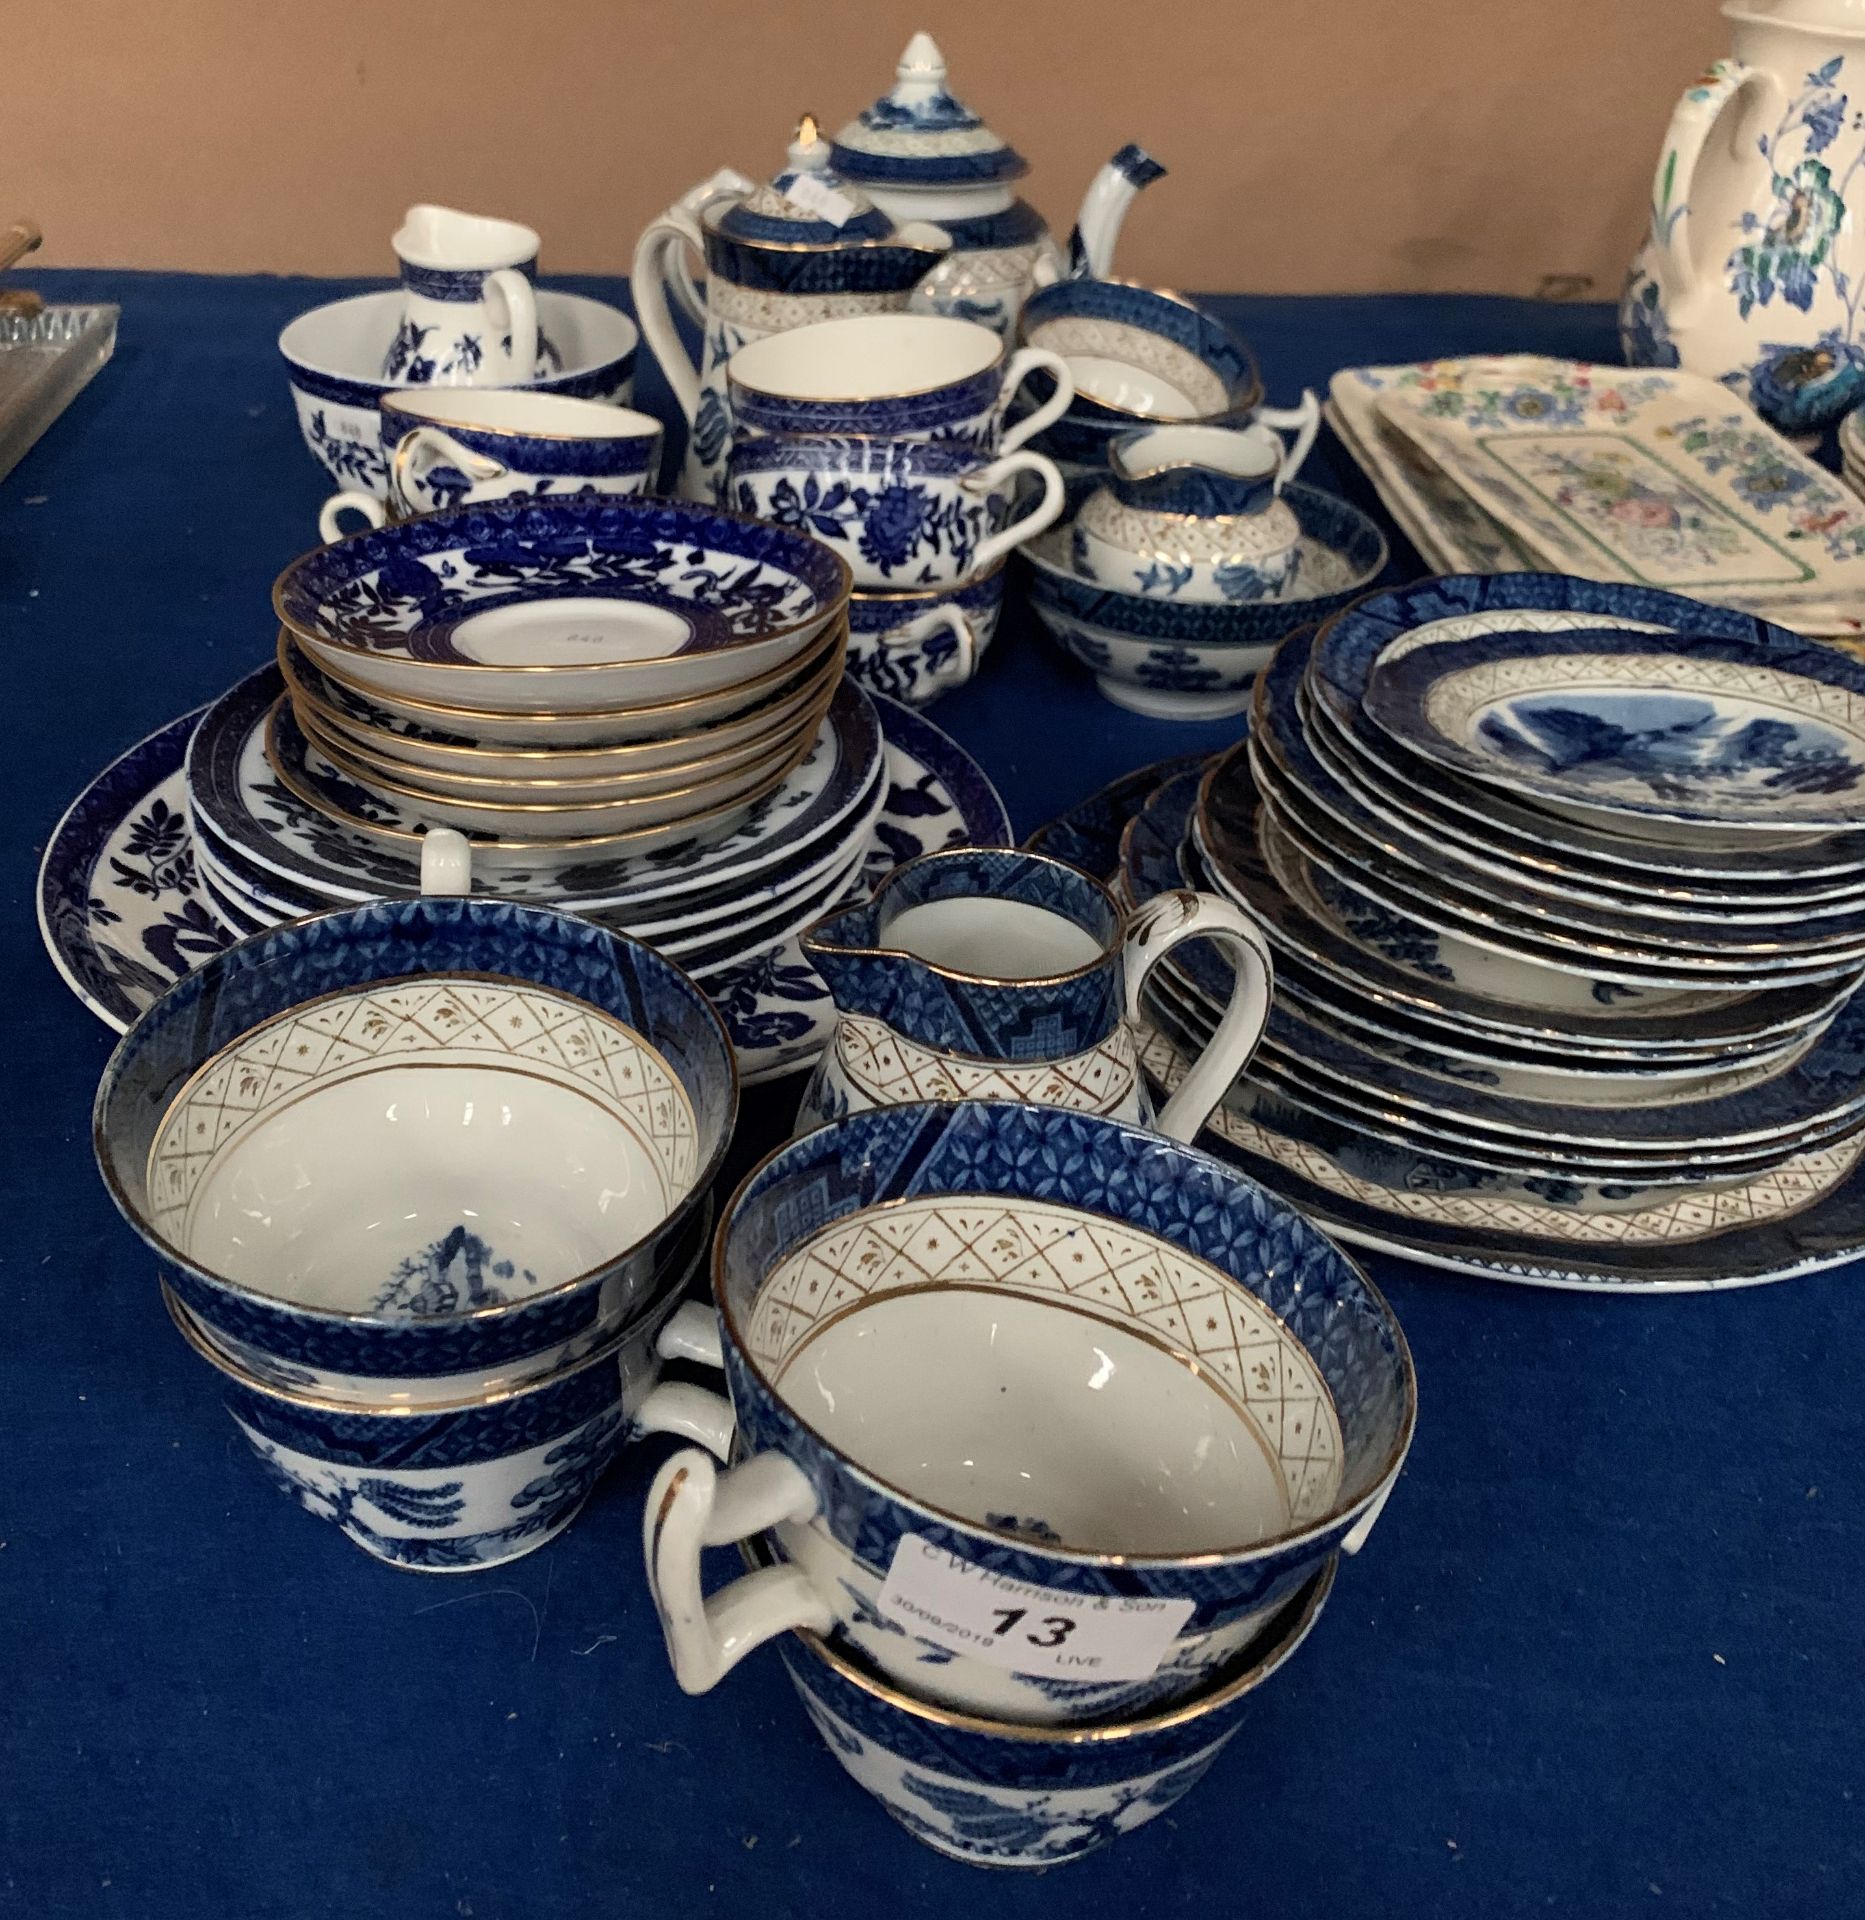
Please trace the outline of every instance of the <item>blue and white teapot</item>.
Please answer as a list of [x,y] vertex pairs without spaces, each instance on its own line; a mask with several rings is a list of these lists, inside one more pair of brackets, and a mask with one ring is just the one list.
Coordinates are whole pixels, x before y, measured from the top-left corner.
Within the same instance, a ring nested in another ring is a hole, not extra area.
[[[727,170],[695,189],[645,230],[636,246],[630,283],[639,322],[690,428],[681,491],[692,499],[720,500],[731,433],[724,368],[734,352],[749,342],[823,320],[905,309],[916,285],[951,249],[946,232],[922,220],[898,226],[858,188],[831,168],[830,149],[812,116],[805,115],[788,153],[788,165],[767,186],[757,188]],[[697,365],[673,322],[668,292],[703,329]],[[687,249],[704,260],[707,275],[703,304],[686,263]]]
[[[802,936],[802,950],[826,981],[838,1009],[837,1024],[803,1098],[798,1131],[871,1107],[923,1100],[1006,1099],[1092,1112],[1149,1125],[1181,1141],[1191,1141],[1252,1055],[1269,1013],[1271,956],[1258,927],[1228,901],[1188,891],[1165,894],[1129,916],[1101,882],[1067,863],[1013,849],[965,848],[920,855],[887,875],[870,901],[833,912]],[[1154,966],[1180,942],[1197,937],[1215,940],[1235,968],[1234,992],[1207,1048],[1157,1116],[1140,1070],[1131,1022],[1138,1014],[1142,986]]]

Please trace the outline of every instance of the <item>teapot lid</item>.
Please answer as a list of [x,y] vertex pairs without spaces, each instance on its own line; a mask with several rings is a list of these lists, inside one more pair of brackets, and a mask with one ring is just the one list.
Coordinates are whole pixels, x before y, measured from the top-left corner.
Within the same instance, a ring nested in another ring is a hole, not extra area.
[[856,186],[840,176],[832,166],[831,149],[814,115],[805,114],[789,147],[786,166],[769,183],[707,217],[707,225],[728,238],[755,245],[830,246],[849,241],[884,239],[894,232],[892,221]]
[[945,57],[928,33],[915,33],[898,63],[896,85],[837,133],[833,148],[833,162],[845,178],[883,186],[990,184],[1020,178],[1028,169],[1027,162],[947,90]]

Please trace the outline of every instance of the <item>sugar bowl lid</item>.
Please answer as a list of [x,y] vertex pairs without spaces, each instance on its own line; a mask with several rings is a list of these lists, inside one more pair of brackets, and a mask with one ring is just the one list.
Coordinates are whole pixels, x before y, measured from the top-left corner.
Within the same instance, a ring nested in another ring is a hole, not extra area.
[[787,152],[787,165],[768,184],[706,216],[706,224],[726,238],[754,245],[819,246],[886,238],[894,232],[892,221],[856,186],[838,174],[833,165],[831,147],[814,115],[804,114]]
[[880,185],[956,185],[994,183],[1017,179],[1027,172],[1027,162],[947,90],[945,57],[928,33],[915,33],[898,63],[896,85],[837,133],[832,151],[833,163],[844,178]]

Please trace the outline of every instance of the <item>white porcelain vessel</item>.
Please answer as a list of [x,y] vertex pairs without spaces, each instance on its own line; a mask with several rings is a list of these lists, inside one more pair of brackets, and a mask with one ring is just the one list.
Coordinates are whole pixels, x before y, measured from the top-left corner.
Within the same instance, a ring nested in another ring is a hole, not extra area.
[[386,394],[381,408],[388,469],[387,502],[372,492],[350,489],[332,495],[319,514],[319,536],[327,542],[341,536],[343,514],[357,513],[368,526],[453,505],[508,497],[585,491],[632,494],[655,489],[664,430],[652,416],[627,408],[571,397],[509,389],[451,390]]
[[1283,598],[1299,585],[1303,527],[1281,490],[1298,473],[1320,424],[1319,399],[1310,391],[1287,417],[1297,424],[1290,446],[1260,417],[1243,427],[1172,425],[1141,429],[1112,443],[1108,481],[1087,497],[1072,526],[1072,556],[1082,577],[1140,593],[1189,602],[1232,603]]
[[[692,189],[645,229],[636,245],[630,283],[641,328],[688,423],[688,451],[680,488],[689,498],[716,499],[733,428],[723,373],[732,353],[748,342],[832,317],[905,310],[914,286],[950,250],[950,237],[932,224],[914,220],[899,228],[857,187],[833,173],[829,147],[812,116],[804,115],[783,170],[764,187],[727,168]],[[698,359],[692,357],[673,319],[669,295],[703,330]],[[703,301],[693,281],[691,259],[702,260],[707,271]]]
[[520,224],[426,203],[410,207],[392,242],[401,264],[404,315],[380,369],[385,380],[448,386],[507,385],[524,382],[554,370],[541,349],[534,281],[540,242],[536,232]]
[[1675,110],[1657,162],[1648,235],[1630,275],[1619,314],[1626,357],[1632,365],[1684,367],[1724,382],[1747,396],[1768,421],[1789,434],[1813,435],[1851,409],[1865,393],[1865,335],[1861,331],[1861,301],[1865,299],[1865,243],[1859,219],[1865,196],[1859,177],[1865,143],[1865,14],[1854,0],[1733,0],[1721,10],[1731,29],[1732,50],[1689,86]]
[[[1215,896],[1178,892],[1139,916],[1126,916],[1100,882],[1066,863],[1015,851],[967,848],[925,855],[893,870],[872,898],[831,915],[805,934],[801,946],[837,999],[838,1024],[802,1100],[799,1129],[874,1106],[932,1099],[1012,1099],[1108,1114],[1189,1142],[1252,1054],[1267,1018],[1272,974],[1268,950],[1250,918]],[[1192,939],[1216,941],[1234,967],[1236,985],[1206,1053],[1184,1086],[1155,1118],[1129,1028],[1147,975],[1175,946]]]

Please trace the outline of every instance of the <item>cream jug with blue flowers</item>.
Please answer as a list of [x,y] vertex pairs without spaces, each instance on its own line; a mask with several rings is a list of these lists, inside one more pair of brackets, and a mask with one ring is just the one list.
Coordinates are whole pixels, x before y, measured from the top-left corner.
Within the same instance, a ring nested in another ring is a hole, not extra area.
[[1865,398],[1865,227],[1865,0],[1750,0],[1722,8],[1732,30],[1732,55],[1716,62],[1686,91],[1675,112],[1656,167],[1649,234],[1631,272],[1620,311],[1622,343],[1630,365],[1685,368],[1717,379],[1746,396],[1771,423],[1790,435],[1815,435]]

